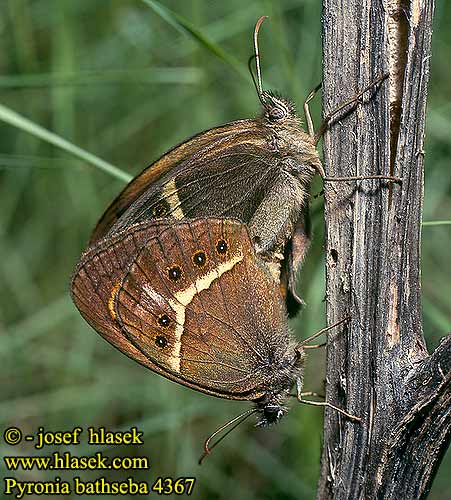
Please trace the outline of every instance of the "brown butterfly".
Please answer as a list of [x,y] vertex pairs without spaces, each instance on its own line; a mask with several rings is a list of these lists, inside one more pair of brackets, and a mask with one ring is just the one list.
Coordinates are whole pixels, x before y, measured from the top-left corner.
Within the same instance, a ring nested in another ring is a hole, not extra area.
[[137,223],[99,241],[83,255],[75,271],[72,282],[72,298],[86,321],[106,339],[125,354],[163,376],[202,392],[222,398],[253,401],[261,415],[259,425],[267,425],[278,421],[286,411],[285,402],[294,383],[301,389],[304,352],[302,346],[291,337],[288,326],[285,305],[278,291],[278,286],[265,264],[256,253],[247,226],[237,221],[226,219],[206,218],[176,222],[170,220]]
[[[235,218],[247,224],[256,250],[268,266],[276,280],[281,282],[282,292],[290,303],[290,312],[297,312],[296,304],[301,302],[296,293],[295,276],[309,245],[309,235],[305,221],[308,202],[308,192],[311,181],[316,171],[322,171],[313,136],[306,133],[291,101],[271,92],[263,91],[260,83],[256,85],[263,112],[258,118],[239,120],[202,132],[172,149],[131,181],[105,212],[93,233],[89,245],[93,246],[106,234],[111,237],[133,224],[165,218],[180,220],[185,218],[216,217]],[[258,81],[261,83],[257,36],[263,17],[257,23],[254,36]]]
[[296,275],[309,247],[310,236],[307,222],[309,190],[312,179],[317,171],[325,180],[333,181],[372,178],[395,179],[385,176],[333,178],[325,177],[316,147],[318,141],[332,117],[344,107],[357,101],[359,97],[386,77],[378,79],[352,99],[325,118],[316,136],[308,110],[308,102],[315,93],[310,94],[304,106],[309,133],[304,131],[293,102],[275,93],[262,90],[258,44],[259,27],[267,16],[262,16],[257,22],[254,33],[254,44],[257,78],[254,82],[262,108],[261,116],[253,119],[238,120],[200,133],[172,149],[131,181],[108,208],[101,218],[90,239],[90,247],[107,235],[111,237],[131,225],[145,221],[156,221],[162,218],[171,218],[176,221],[186,218],[213,217],[235,218],[248,225],[252,242],[261,258],[265,261],[273,276],[280,284],[280,291],[286,299],[290,315],[294,315],[302,302],[296,292]]

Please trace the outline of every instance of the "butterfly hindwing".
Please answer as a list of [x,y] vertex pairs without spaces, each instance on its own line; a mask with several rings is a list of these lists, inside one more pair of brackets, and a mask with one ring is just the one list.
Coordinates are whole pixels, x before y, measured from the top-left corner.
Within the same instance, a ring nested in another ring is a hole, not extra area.
[[277,292],[277,285],[259,263],[245,226],[236,221],[211,219],[186,221],[167,226],[158,236],[149,240],[136,256],[125,274],[115,298],[115,310],[122,329],[131,342],[152,364],[151,368],[168,377],[210,394],[235,399],[257,399],[261,392],[262,368],[275,353],[286,348],[289,339],[284,306]]
[[80,312],[87,322],[107,340],[123,352],[141,363],[146,364],[146,360],[124,335],[117,320],[114,308],[114,300],[124,274],[134,257],[148,240],[160,232],[160,223],[152,224],[142,224],[131,227],[125,232],[114,237],[101,240],[82,255],[72,277],[71,292],[72,298]]

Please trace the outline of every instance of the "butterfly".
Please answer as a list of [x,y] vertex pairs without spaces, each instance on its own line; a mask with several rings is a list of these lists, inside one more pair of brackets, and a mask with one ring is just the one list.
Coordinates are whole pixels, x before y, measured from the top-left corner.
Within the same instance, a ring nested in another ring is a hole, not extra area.
[[176,223],[167,219],[137,223],[102,239],[83,254],[72,278],[72,298],[85,320],[107,340],[125,354],[154,371],[172,380],[207,394],[228,399],[253,401],[260,416],[259,426],[277,422],[287,411],[285,404],[294,383],[301,389],[304,350],[289,332],[286,309],[277,284],[266,265],[256,252],[247,226],[240,221],[215,218],[197,219],[185,219]]
[[247,224],[254,247],[280,286],[280,293],[287,299],[290,314],[295,314],[302,302],[296,291],[296,275],[309,246],[310,236],[307,221],[309,187],[315,172],[321,171],[321,164],[313,136],[304,131],[293,102],[275,93],[262,90],[257,40],[258,30],[264,17],[257,22],[254,39],[259,84],[255,84],[262,107],[262,113],[258,118],[237,120],[203,132],[176,146],[131,181],[107,209],[92,234],[89,245],[93,246],[106,235],[111,237],[132,225],[147,221],[155,222],[162,218],[170,218],[176,221],[206,217],[235,218]]

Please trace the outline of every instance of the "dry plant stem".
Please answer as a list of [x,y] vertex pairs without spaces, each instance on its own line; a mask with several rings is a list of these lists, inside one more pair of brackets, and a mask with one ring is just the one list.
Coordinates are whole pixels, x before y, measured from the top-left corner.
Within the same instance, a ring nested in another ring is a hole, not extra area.
[[382,175],[403,178],[402,185],[377,183],[369,184],[325,183],[327,291],[326,296],[328,324],[350,313],[352,320],[344,326],[345,332],[327,345],[327,401],[363,418],[359,426],[326,407],[321,470],[317,498],[323,500],[419,499],[426,497],[438,467],[451,439],[451,336],[446,336],[432,355],[427,352],[422,330],[420,282],[420,237],[423,194],[423,144],[433,9],[433,0],[343,0],[323,0],[323,107],[325,115],[380,74],[390,73],[389,81],[382,84],[374,96],[330,126],[324,137],[324,161],[328,178]]

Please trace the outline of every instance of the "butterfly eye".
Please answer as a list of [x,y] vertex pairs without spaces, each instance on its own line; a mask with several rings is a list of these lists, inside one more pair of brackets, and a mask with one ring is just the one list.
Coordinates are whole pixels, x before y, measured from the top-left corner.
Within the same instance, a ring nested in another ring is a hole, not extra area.
[[168,316],[164,314],[160,316],[159,316],[158,320],[158,324],[163,327],[168,327],[170,323],[170,320]]
[[271,121],[276,121],[285,118],[287,113],[285,109],[277,106],[270,108],[268,112],[268,116]]
[[219,240],[216,245],[216,249],[219,254],[223,255],[227,253],[228,246],[226,241],[224,240]]
[[172,281],[176,282],[179,281],[182,276],[182,269],[178,266],[173,266],[167,269],[169,279]]
[[192,257],[193,263],[198,267],[203,267],[205,264],[207,260],[207,258],[206,254],[202,251],[197,251]]
[[154,217],[159,218],[165,216],[168,212],[167,206],[162,202],[160,202],[155,206],[153,207],[152,212]]
[[166,347],[168,342],[167,341],[166,337],[161,335],[158,335],[155,340],[155,345],[156,343],[157,347],[163,348]]

